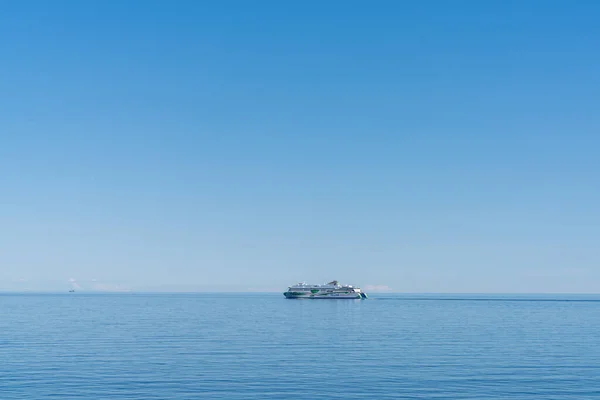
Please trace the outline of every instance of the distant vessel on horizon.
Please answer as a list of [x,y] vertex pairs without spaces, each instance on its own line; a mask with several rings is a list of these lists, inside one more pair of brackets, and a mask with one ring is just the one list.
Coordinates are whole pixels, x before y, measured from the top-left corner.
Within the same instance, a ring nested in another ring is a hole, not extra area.
[[288,287],[287,291],[283,293],[286,298],[291,299],[367,299],[367,294],[361,291],[360,287],[355,287],[351,285],[340,285],[337,280],[335,280],[323,285],[317,285],[301,283]]

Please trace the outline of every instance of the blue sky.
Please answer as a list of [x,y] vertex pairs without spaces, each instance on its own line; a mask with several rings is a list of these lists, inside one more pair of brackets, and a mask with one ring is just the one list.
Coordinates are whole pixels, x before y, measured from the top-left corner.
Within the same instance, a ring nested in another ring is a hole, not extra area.
[[134,290],[202,288],[224,289],[275,289],[300,280],[320,282],[333,279],[360,285],[384,285],[403,292],[600,292],[600,113],[599,3],[592,1],[332,1],[328,2],[232,1],[182,1],[17,1],[0,3],[0,289],[63,289],[72,278],[88,289],[130,288]]

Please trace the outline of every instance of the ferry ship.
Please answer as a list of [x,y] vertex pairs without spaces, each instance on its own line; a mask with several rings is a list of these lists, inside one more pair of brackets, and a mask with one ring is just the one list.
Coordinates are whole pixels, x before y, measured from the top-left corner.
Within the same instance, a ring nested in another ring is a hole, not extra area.
[[288,287],[287,291],[283,293],[286,298],[291,299],[367,299],[367,293],[362,292],[360,288],[349,285],[340,285],[336,280],[323,285],[316,285],[301,283]]

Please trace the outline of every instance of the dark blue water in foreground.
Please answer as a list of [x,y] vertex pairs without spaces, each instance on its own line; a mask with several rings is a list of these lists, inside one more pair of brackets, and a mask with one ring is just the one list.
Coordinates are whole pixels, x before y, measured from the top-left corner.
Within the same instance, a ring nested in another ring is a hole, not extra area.
[[371,296],[371,300],[286,300],[280,294],[212,295],[146,295],[142,294],[88,295],[78,293],[54,295],[0,295],[0,399],[231,399],[463,399],[600,399],[600,297],[570,296]]

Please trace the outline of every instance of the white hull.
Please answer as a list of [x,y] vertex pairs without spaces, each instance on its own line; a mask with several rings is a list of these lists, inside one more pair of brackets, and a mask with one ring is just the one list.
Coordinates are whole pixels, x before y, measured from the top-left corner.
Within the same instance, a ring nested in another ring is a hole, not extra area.
[[359,294],[321,294],[323,295],[303,294],[299,295],[286,293],[284,294],[287,298],[308,299],[360,299],[363,297]]

